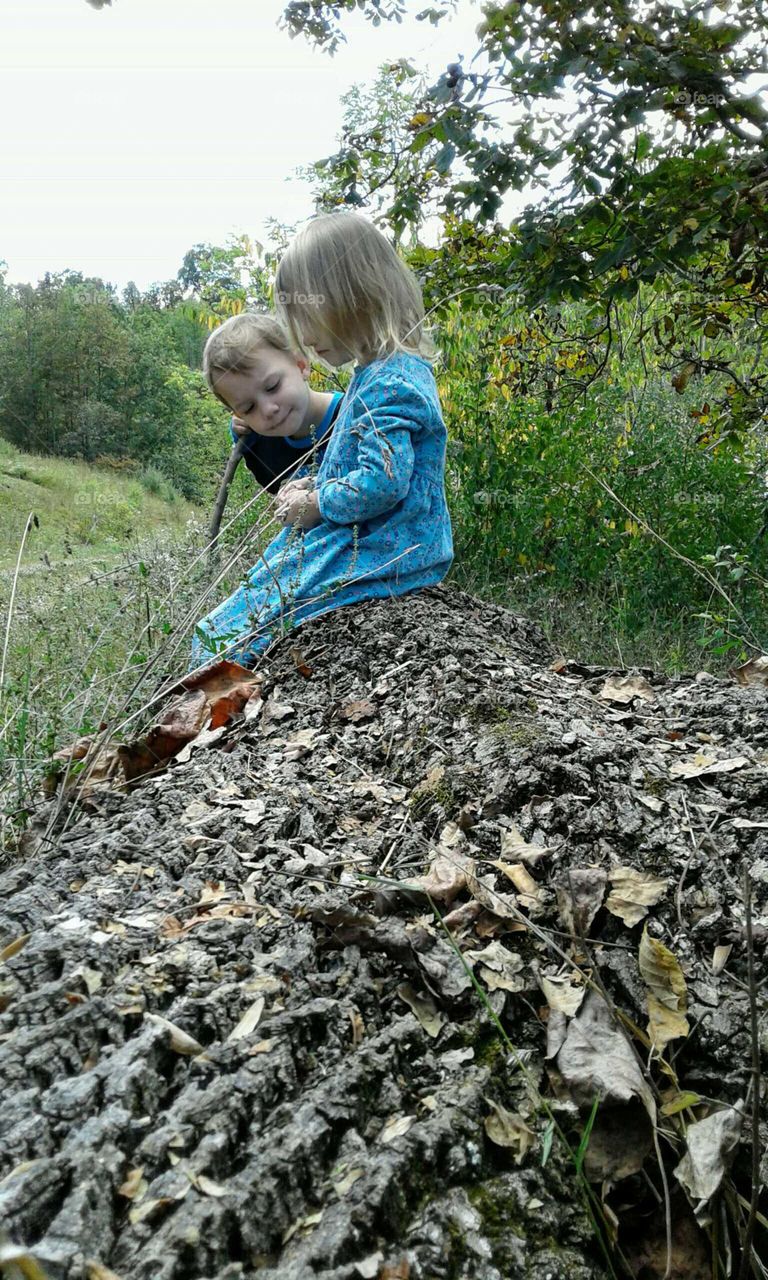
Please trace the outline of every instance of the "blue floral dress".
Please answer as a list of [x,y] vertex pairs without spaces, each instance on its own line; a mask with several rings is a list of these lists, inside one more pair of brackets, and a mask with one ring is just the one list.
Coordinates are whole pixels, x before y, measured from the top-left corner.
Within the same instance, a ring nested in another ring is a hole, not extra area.
[[266,548],[263,558],[248,572],[238,590],[203,619],[196,628],[192,654],[193,667],[223,655],[246,663],[254,661],[277,637],[304,620],[359,601],[403,594],[441,581],[453,560],[452,530],[445,495],[446,434],[433,373],[427,361],[416,355],[400,353],[356,368],[340,410],[328,448],[315,478],[321,523],[308,531],[285,527]]

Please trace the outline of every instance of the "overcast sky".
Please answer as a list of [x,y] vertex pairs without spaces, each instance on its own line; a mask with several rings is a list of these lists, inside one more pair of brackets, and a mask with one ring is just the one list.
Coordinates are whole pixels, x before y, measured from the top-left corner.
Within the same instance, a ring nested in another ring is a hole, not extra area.
[[296,167],[333,152],[341,124],[340,95],[355,82],[371,82],[380,64],[405,56],[437,75],[447,62],[475,48],[474,30],[483,15],[478,0],[460,0],[456,17],[436,28],[413,18],[375,28],[358,14],[347,19],[348,44],[332,58],[277,28],[282,0],[118,0],[98,12],[81,0],[3,0],[0,21],[0,182],[0,259],[7,261],[9,282],[36,281],[48,270],[77,269],[123,287],[132,278],[140,288],[176,275],[186,249],[199,242],[223,243],[230,232],[264,236],[263,220],[271,215],[290,224],[312,214],[310,185],[291,176]]

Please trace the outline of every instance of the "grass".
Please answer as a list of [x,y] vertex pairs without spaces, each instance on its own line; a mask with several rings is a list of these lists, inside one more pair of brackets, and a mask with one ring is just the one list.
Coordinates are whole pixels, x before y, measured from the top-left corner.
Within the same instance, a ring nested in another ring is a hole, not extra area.
[[[247,514],[237,516],[222,540],[222,577],[213,578],[205,551],[210,512],[193,507],[168,487],[167,478],[157,470],[126,476],[68,461],[30,457],[0,441],[0,490],[9,498],[10,519],[4,520],[0,550],[0,650],[4,650],[4,681],[0,693],[0,835],[11,848],[41,799],[40,786],[58,749],[109,724],[119,741],[132,736],[152,718],[144,708],[165,681],[179,678],[188,668],[190,636],[195,622],[234,589],[240,573],[253,562],[265,505],[257,501]],[[241,486],[233,495],[229,518],[239,510],[242,486],[249,500],[254,494],[254,486],[238,477]],[[31,511],[37,518],[23,537]],[[243,541],[239,559],[227,560]]]
[[103,469],[69,460],[26,454],[0,438],[0,503],[4,514],[0,529],[0,570],[13,569],[28,516],[33,511],[39,523],[29,532],[23,572],[49,567],[46,562],[99,561],[124,557],[127,546],[134,540],[173,530],[178,531],[198,515],[198,509],[183,500],[158,472],[139,475],[123,470]]
[[550,582],[530,581],[521,573],[504,578],[490,575],[481,577],[457,565],[450,578],[461,589],[490,600],[536,622],[554,651],[560,656],[583,663],[623,668],[644,667],[673,677],[702,670],[724,675],[738,660],[741,650],[716,653],[718,626],[713,619],[697,618],[687,605],[662,611],[652,604],[637,619],[628,611],[626,598],[618,583],[608,590],[594,588],[568,593]]

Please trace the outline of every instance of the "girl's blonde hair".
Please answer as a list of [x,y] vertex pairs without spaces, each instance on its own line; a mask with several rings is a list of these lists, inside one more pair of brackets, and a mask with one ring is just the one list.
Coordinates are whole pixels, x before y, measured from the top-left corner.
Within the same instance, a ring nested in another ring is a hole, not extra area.
[[203,372],[210,389],[222,403],[227,404],[217,390],[216,383],[220,375],[232,372],[246,372],[253,368],[258,350],[265,346],[290,353],[294,348],[289,334],[276,316],[266,313],[243,312],[228,319],[213,331],[206,343],[203,354]]
[[295,342],[303,346],[302,332],[318,322],[363,364],[403,350],[433,359],[436,351],[425,327],[424,307],[419,283],[384,236],[369,220],[349,210],[317,215],[297,234],[279,262],[275,286],[275,305],[279,316],[284,319]]

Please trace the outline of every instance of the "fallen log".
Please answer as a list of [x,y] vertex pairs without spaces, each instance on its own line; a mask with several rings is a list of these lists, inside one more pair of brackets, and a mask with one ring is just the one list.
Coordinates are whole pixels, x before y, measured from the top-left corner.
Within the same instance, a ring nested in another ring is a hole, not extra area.
[[[753,1204],[753,1258],[766,1257],[765,1206],[753,1181],[753,1116],[762,1086],[754,1071],[751,1011],[758,1010],[765,1055],[765,940],[768,933],[768,723],[765,684],[605,670],[557,658],[534,626],[503,609],[445,587],[337,611],[294,631],[263,664],[259,716],[235,718],[221,737],[137,785],[109,780],[74,807],[64,805],[50,844],[43,811],[0,877],[0,1222],[0,1268],[35,1266],[52,1280],[246,1280],[589,1278],[736,1275]],[[745,865],[753,897],[749,931],[741,882]]]

